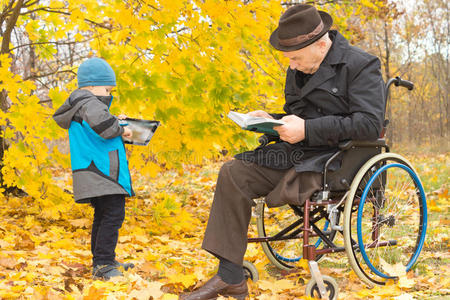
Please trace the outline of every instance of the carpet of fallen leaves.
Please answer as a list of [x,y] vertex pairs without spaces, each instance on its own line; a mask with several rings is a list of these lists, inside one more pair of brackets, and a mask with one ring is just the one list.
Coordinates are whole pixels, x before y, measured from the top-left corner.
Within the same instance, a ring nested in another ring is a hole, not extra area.
[[[133,174],[135,190],[138,196],[128,200],[126,220],[120,232],[119,243],[116,251],[118,260],[135,263],[137,267],[126,272],[124,277],[107,282],[91,279],[90,231],[93,209],[88,205],[69,203],[58,203],[53,206],[43,205],[46,200],[37,200],[26,197],[0,197],[0,299],[177,299],[179,294],[193,289],[215,273],[217,261],[200,247],[207,220],[218,171],[223,161],[200,166],[186,166],[182,171],[166,171],[154,178],[145,178],[137,174]],[[448,182],[449,176],[450,154],[432,156],[422,155],[410,156],[423,181],[428,195],[429,223],[427,240],[417,266],[399,281],[381,288],[367,289],[351,270],[344,253],[330,255],[320,262],[321,271],[335,278],[340,286],[340,299],[439,299],[450,297],[449,210]],[[246,259],[253,262],[259,271],[260,281],[250,284],[250,299],[305,299],[304,288],[310,277],[302,262],[293,272],[283,273],[271,267],[259,244],[249,244]],[[65,185],[70,175],[60,170],[55,170],[55,179]],[[256,229],[253,222],[248,235],[256,236]]]

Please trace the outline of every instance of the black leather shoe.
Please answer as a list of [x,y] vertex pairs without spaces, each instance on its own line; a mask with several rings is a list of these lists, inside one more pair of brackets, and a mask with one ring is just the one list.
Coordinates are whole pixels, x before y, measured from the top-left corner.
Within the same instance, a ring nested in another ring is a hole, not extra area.
[[223,281],[218,275],[215,275],[201,287],[195,291],[188,294],[184,294],[180,296],[180,300],[211,300],[215,299],[220,296],[228,297],[232,297],[239,300],[245,300],[248,294],[248,290],[247,283],[245,279],[240,283],[236,284],[228,284]]

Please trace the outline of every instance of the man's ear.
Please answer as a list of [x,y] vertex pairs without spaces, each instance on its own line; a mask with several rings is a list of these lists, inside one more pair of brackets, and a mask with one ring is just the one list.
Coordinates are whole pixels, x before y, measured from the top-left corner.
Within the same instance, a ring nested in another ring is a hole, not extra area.
[[320,53],[326,53],[328,50],[328,44],[327,40],[323,39],[321,39],[317,41],[316,44]]
[[327,44],[326,40],[322,39],[319,39],[317,42],[317,46],[322,50],[324,50],[326,48]]

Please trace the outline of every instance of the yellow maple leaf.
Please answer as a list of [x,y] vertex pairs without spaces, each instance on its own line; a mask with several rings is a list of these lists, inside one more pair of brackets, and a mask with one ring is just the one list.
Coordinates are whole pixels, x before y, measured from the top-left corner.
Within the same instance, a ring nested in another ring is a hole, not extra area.
[[195,284],[197,280],[197,278],[195,274],[180,274],[177,272],[174,273],[167,278],[169,279],[168,282],[171,283],[180,283],[186,288],[187,288]]
[[151,283],[146,283],[145,286],[139,287],[139,289],[135,289],[128,295],[130,299],[134,298],[139,299],[149,299],[153,296],[153,299],[158,299],[164,294],[160,289],[163,284],[159,282],[149,282]]
[[409,289],[415,286],[416,282],[413,278],[410,279],[405,276],[401,276],[399,279],[398,284],[399,287],[403,289]]
[[294,283],[289,280],[283,279],[281,280],[274,281],[262,280],[258,281],[257,284],[261,289],[270,291],[274,294],[276,294],[283,291],[283,290],[287,290],[295,287]]
[[309,270],[309,267],[308,260],[307,260],[303,258],[299,260],[296,265],[301,268],[305,270]]
[[91,226],[92,222],[90,219],[84,218],[80,218],[82,219],[68,220],[69,223],[75,227],[78,227],[87,228]]
[[380,259],[379,257],[380,263],[383,269],[388,275],[393,276],[401,276],[406,275],[406,266],[405,266],[401,263],[393,264],[395,265],[390,264],[384,260],[380,257]]
[[403,294],[402,294],[393,298],[396,300],[414,300],[415,298],[410,294],[405,293]]
[[88,293],[89,294],[84,297],[84,300],[98,300],[103,299],[106,289],[107,288],[96,288],[95,286],[91,286],[89,289]]
[[162,300],[175,300],[179,299],[179,295],[178,297],[177,295],[168,293],[169,294],[164,294],[161,299]]

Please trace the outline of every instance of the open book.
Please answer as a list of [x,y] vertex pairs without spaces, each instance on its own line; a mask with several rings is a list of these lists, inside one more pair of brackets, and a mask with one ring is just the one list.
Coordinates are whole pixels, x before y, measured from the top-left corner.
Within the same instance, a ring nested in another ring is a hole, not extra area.
[[126,126],[132,131],[132,135],[131,139],[126,138],[122,136],[124,143],[128,144],[141,145],[145,146],[149,143],[153,135],[160,124],[160,122],[158,121],[145,120],[129,118],[123,120],[119,120],[119,126]]
[[277,131],[274,130],[273,127],[283,125],[286,123],[284,121],[267,118],[261,117],[254,117],[249,115],[231,111],[228,113],[228,117],[236,123],[242,128],[246,130],[258,132],[275,136],[279,135]]

